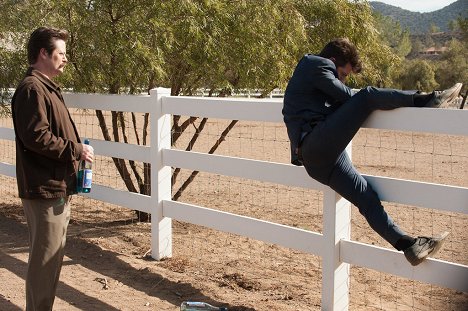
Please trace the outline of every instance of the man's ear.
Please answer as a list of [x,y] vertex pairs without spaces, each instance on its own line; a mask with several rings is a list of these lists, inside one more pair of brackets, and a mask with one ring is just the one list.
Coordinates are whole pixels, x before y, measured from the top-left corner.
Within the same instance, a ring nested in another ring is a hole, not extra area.
[[43,59],[45,59],[49,57],[49,55],[46,49],[45,48],[41,48],[39,52],[39,57]]

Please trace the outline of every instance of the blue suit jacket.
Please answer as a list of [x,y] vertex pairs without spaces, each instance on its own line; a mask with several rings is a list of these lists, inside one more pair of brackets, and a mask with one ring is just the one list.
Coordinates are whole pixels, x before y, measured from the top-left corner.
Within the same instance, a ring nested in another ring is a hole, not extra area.
[[335,64],[329,59],[324,58],[311,54],[306,54],[298,63],[285,91],[283,110],[282,111],[288,134],[291,144],[291,163],[298,165],[302,165],[297,156],[295,151],[299,145],[303,133],[312,131],[312,124],[325,120],[326,116],[334,112],[338,107],[349,99],[353,95],[353,91],[339,80]]

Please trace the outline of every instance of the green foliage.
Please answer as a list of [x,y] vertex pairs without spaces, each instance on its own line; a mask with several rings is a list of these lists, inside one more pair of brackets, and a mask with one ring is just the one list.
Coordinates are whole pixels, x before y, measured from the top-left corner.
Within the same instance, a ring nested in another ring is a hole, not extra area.
[[384,16],[379,13],[374,13],[374,17],[376,21],[377,28],[380,34],[381,39],[390,47],[395,54],[401,57],[405,57],[411,52],[412,46],[410,38],[410,34],[408,30],[402,30],[402,29],[399,23],[388,16]]
[[457,18],[457,23],[458,27],[462,33],[462,36],[465,43],[468,42],[468,18],[459,18],[458,20]]
[[17,84],[23,76],[28,65],[23,61],[26,59],[26,51],[24,50],[25,36],[21,35],[22,34],[10,31],[15,28],[17,24],[19,26],[22,25],[10,17],[12,1],[4,1],[0,3],[0,116],[8,115],[10,112],[9,102],[12,94],[10,89],[15,88]]
[[439,82],[442,89],[447,88],[458,82],[463,82],[465,91],[467,87],[466,85],[468,81],[468,43],[455,40],[453,40],[450,45],[448,51],[443,54],[440,62],[438,63],[436,71],[436,78]]
[[431,24],[430,29],[430,33],[436,33],[441,31],[440,27],[436,26],[435,24]]
[[[234,0],[173,0],[169,1],[141,0],[6,0],[0,2],[0,93],[8,97],[8,88],[14,88],[22,77],[27,67],[25,45],[29,35],[35,28],[46,25],[67,29],[71,35],[67,45],[69,65],[58,81],[65,87],[77,92],[124,93],[140,93],[159,86],[170,87],[173,95],[192,95],[202,87],[222,96],[241,89],[261,89],[264,96],[273,89],[285,87],[298,60],[304,53],[318,53],[327,42],[337,37],[347,37],[358,47],[363,63],[364,73],[351,77],[351,86],[358,87],[373,85],[383,87],[392,85],[392,72],[401,88],[431,91],[436,85],[432,66],[424,61],[409,61],[400,66],[401,58],[406,56],[411,48],[407,31],[403,31],[396,22],[375,17],[366,0]],[[452,84],[448,81],[466,81],[466,49],[455,42],[443,59],[444,65],[437,68],[437,78]],[[121,159],[113,159],[119,173],[129,191],[149,194],[149,164],[145,163],[143,169],[138,169],[132,161],[126,162]],[[121,124],[125,122],[123,113],[111,112],[112,123],[110,131],[101,111],[95,110],[105,140],[126,141],[127,137]],[[195,116],[182,121],[180,116],[173,116],[173,142],[188,127],[198,120]],[[213,153],[238,121],[233,120],[208,152]],[[142,144],[146,144],[148,121],[147,114],[143,120]],[[467,22],[461,18],[459,25],[466,38]],[[208,120],[203,118],[197,129],[201,131]],[[191,139],[190,149],[198,138],[198,131]],[[196,175],[195,171],[183,185],[189,184]],[[395,68],[403,68],[395,73]]]
[[[366,1],[328,0],[276,0],[272,1],[182,0],[166,1],[144,0],[98,0],[16,1],[10,0],[0,2],[0,40],[8,39],[16,49],[0,48],[0,89],[15,87],[27,67],[24,48],[29,32],[41,25],[51,25],[69,30],[71,35],[68,46],[70,64],[59,80],[65,87],[84,92],[125,93],[138,93],[157,86],[171,87],[173,94],[195,94],[196,89],[205,88],[221,94],[229,94],[232,90],[245,89],[262,89],[266,93],[276,87],[284,88],[297,60],[305,53],[318,53],[325,43],[336,37],[347,37],[358,46],[363,60],[364,68],[363,74],[351,78],[352,86],[359,87],[367,85],[392,86],[390,76],[400,64],[400,57],[406,56],[411,48],[408,32],[401,29],[398,23],[386,17],[374,16]],[[438,77],[447,76],[443,69],[450,65],[464,63],[451,53],[437,72]],[[466,18],[457,19],[458,28],[466,35]],[[432,39],[428,35],[425,44],[430,44]]]
[[69,30],[71,35],[68,45],[69,53],[69,60],[72,68],[65,77],[64,82],[77,91],[115,93],[137,93],[143,90],[147,91],[150,80],[162,74],[161,69],[162,60],[160,50],[152,45],[152,40],[158,31],[155,25],[146,22],[159,12],[159,8],[155,1],[133,0],[97,0],[88,5],[82,1],[65,1],[56,9],[62,13],[61,27]]
[[459,27],[457,20],[450,20],[448,24],[448,29],[452,32],[458,31]]
[[391,49],[383,43],[375,24],[371,9],[366,1],[328,0],[319,0],[315,1],[303,0],[295,0],[298,10],[305,19],[308,38],[308,42],[306,51],[318,53],[325,44],[333,38],[342,37],[346,37],[356,44],[362,58],[364,70],[362,74],[351,78],[351,85],[355,87],[360,87],[368,85],[373,85],[384,86],[390,83],[389,74],[393,65],[398,63],[398,57],[392,53]]
[[[23,12],[14,10],[15,6],[14,5],[15,1],[2,1],[0,4],[0,87],[3,95],[7,94],[7,88],[15,88],[17,84],[23,76],[27,68],[25,47],[26,43],[28,30],[26,25],[28,20],[17,20],[13,17],[16,13],[19,18],[25,17],[24,16]],[[2,96],[2,103],[5,98],[6,97]]]
[[[9,103],[11,99],[12,94],[12,90],[16,87],[15,81],[19,81],[23,77],[26,67],[23,60],[26,56],[21,52],[17,52],[6,49],[0,47],[0,113],[0,117],[11,114]],[[21,68],[24,67],[24,70],[17,70],[17,68]]]
[[449,31],[449,23],[451,20],[455,20],[460,17],[464,18],[468,18],[468,2],[465,0],[458,0],[439,10],[425,13],[414,12],[402,9],[398,7],[375,1],[370,2],[371,6],[378,12],[386,16],[390,16],[401,24],[403,28],[408,29],[413,34],[423,34],[429,32],[431,28],[431,25],[435,25],[441,31]]
[[[6,34],[6,29],[10,29],[16,46],[23,47],[30,32],[40,25],[51,25],[69,30],[71,36],[68,42],[69,66],[60,80],[63,85],[76,91],[114,93],[137,93],[158,86],[170,87],[173,94],[192,94],[201,87],[224,93],[237,89],[261,89],[267,92],[276,87],[284,87],[297,61],[302,54],[309,52],[317,53],[326,42],[335,37],[347,37],[357,45],[360,50],[365,67],[364,73],[353,80],[355,87],[370,84],[384,85],[388,83],[389,71],[399,60],[379,37],[371,11],[366,1],[329,0],[309,1],[302,0],[246,1],[211,0],[182,0],[166,1],[144,0],[67,0],[47,1],[31,0],[27,1],[8,1],[1,4],[0,33]],[[24,56],[19,50],[1,60],[15,72],[0,75],[1,84],[16,85],[27,65],[20,61]]]
[[398,88],[405,90],[417,90],[429,92],[437,88],[438,84],[435,79],[435,73],[433,68],[430,63],[424,60],[418,59],[410,60],[404,61],[402,65],[401,70],[395,72],[395,80]]
[[412,44],[412,48],[410,53],[409,56],[416,56],[421,52],[423,51],[425,47],[423,43],[420,39],[415,39],[413,43]]
[[[167,1],[106,0],[84,1],[51,1],[10,2],[6,11],[12,11],[10,22],[15,22],[15,33],[28,34],[35,28],[44,24],[67,29],[71,35],[68,45],[69,60],[71,64],[60,79],[63,84],[77,91],[119,93],[133,93],[159,86],[171,87],[173,94],[185,93],[190,94],[199,87],[221,89],[244,88],[259,88],[270,90],[276,87],[284,87],[291,68],[295,63],[298,52],[305,40],[302,19],[290,1],[283,0],[255,2],[247,1],[193,1],[189,0]],[[15,70],[25,69],[26,65],[15,64]],[[17,43],[23,46],[27,38],[23,36]]]
[[264,0],[255,2],[247,1],[176,1],[166,2],[163,6],[163,20],[169,21],[163,30],[164,44],[160,45],[165,57],[165,68],[173,94],[192,94],[194,90],[200,87],[222,90],[245,88],[259,88],[269,90],[285,84],[290,69],[295,63],[294,57],[304,37],[301,19],[289,1],[283,0],[270,1]]

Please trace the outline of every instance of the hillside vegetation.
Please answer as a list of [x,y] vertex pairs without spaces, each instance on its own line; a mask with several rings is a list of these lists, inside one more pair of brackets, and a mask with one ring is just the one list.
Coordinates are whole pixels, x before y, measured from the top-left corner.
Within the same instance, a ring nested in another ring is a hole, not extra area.
[[376,11],[385,16],[388,16],[399,22],[403,29],[407,28],[413,34],[422,34],[426,33],[434,26],[441,31],[446,31],[450,30],[450,26],[451,21],[461,18],[468,18],[468,0],[459,0],[439,10],[426,13],[413,12],[401,8],[376,1],[371,1],[370,3],[372,8]]

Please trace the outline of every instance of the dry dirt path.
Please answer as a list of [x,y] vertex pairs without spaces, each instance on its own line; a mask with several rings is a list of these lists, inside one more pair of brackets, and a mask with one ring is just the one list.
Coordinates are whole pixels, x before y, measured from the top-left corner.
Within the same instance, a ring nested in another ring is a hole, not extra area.
[[[164,278],[160,275],[152,273],[145,273],[143,263],[139,263],[112,252],[103,250],[96,246],[78,238],[69,236],[67,243],[67,249],[57,294],[54,310],[178,310],[177,305],[180,298],[162,285]],[[27,238],[27,228],[25,224],[0,215],[0,281],[0,310],[7,311],[25,310],[24,282],[27,266],[28,247]],[[73,232],[75,228],[71,224],[70,231]]]
[[[69,310],[179,310],[180,303],[188,297],[195,297],[216,303],[212,298],[204,296],[199,290],[180,278],[179,274],[160,267],[157,262],[104,249],[97,245],[81,237],[79,233],[83,229],[81,225],[72,223],[69,228],[65,257],[54,307],[54,311]],[[12,311],[25,310],[24,280],[26,273],[28,252],[27,227],[20,213],[7,216],[0,212],[0,311]],[[242,306],[231,306],[230,310],[250,310]],[[1,211],[5,207],[0,205]]]

